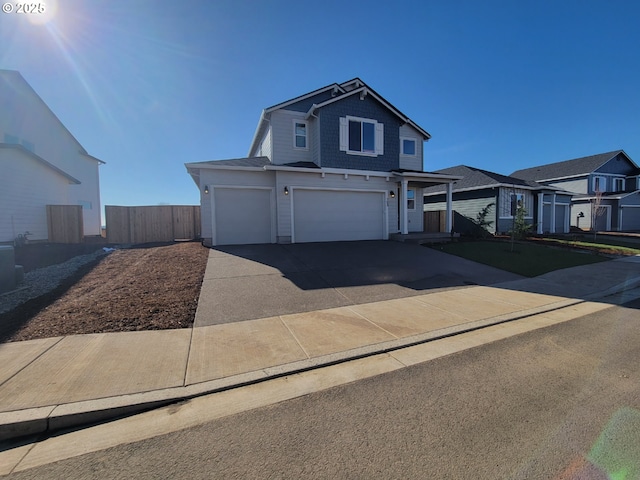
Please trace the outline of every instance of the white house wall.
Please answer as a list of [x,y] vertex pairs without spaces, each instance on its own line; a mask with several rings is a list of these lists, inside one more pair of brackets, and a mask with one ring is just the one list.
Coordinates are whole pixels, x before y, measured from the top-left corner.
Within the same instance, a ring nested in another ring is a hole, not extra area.
[[62,176],[25,153],[15,149],[0,149],[0,170],[4,173],[0,177],[0,238],[0,242],[12,242],[18,234],[23,234],[28,231],[33,234],[27,237],[31,240],[48,240],[46,204],[69,204],[69,180]]
[[[212,223],[212,192],[216,185],[231,186],[246,186],[273,187],[275,175],[272,171],[247,171],[212,169],[201,169],[200,174],[201,216],[202,238],[206,241],[211,241],[213,232]],[[205,184],[209,186],[209,194],[204,193]]]
[[308,162],[312,161],[312,156],[310,146],[312,142],[309,137],[312,133],[314,129],[312,124],[315,123],[313,116],[307,120],[307,149],[300,149],[294,148],[294,130],[293,125],[294,119],[299,120],[304,120],[304,113],[285,110],[275,110],[271,115],[272,147],[272,155],[271,160],[273,164],[278,165],[297,162]]
[[19,75],[10,72],[0,75],[0,97],[4,101],[0,113],[0,142],[6,142],[5,135],[13,137],[35,153],[49,162],[80,181],[81,185],[73,185],[69,192],[68,199],[69,204],[83,205],[85,235],[100,235],[100,207],[98,171],[99,163],[95,160],[80,153],[83,149],[81,145],[74,139],[46,105]]
[[406,137],[409,138],[414,138],[416,141],[416,156],[411,156],[403,155],[401,145],[399,149],[400,154],[399,159],[399,168],[418,171],[423,171],[423,136],[408,124],[400,126],[400,138]]

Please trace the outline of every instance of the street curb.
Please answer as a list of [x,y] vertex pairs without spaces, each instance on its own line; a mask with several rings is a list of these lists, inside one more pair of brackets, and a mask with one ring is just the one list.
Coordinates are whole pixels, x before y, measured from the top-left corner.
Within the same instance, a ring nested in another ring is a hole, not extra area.
[[54,433],[70,429],[77,429],[122,418],[171,404],[210,394],[261,382],[268,380],[397,350],[472,331],[499,324],[518,320],[601,299],[640,286],[640,277],[634,277],[601,292],[587,296],[582,299],[569,299],[517,312],[464,323],[416,335],[313,358],[190,385],[63,404],[0,413],[0,443],[5,444],[22,438]]

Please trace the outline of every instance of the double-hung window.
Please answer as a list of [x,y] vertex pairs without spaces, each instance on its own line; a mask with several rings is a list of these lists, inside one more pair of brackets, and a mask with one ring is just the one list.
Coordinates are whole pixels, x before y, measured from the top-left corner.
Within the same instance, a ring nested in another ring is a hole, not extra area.
[[353,155],[377,156],[383,154],[384,132],[384,126],[375,120],[348,116],[340,118],[340,150]]
[[518,210],[525,207],[524,202],[524,195],[520,193],[510,194],[510,213],[512,217],[516,215]]
[[308,149],[308,126],[306,121],[294,120],[294,147],[300,149]]
[[625,182],[624,178],[623,178],[618,177],[613,179],[614,192],[620,192],[624,191],[624,182]]
[[606,177],[602,176],[594,176],[593,179],[593,187],[592,189],[594,193],[597,192],[606,192],[607,190],[606,181]]

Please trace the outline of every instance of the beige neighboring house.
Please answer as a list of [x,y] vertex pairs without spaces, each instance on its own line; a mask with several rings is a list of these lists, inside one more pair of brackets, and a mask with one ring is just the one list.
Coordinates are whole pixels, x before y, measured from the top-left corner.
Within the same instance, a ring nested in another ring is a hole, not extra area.
[[81,205],[83,209],[84,236],[100,235],[101,223],[99,181],[99,166],[104,162],[90,155],[86,151],[40,97],[17,71],[0,70],[0,173],[0,242],[12,242],[19,234],[30,233],[29,240],[48,240],[46,205]]

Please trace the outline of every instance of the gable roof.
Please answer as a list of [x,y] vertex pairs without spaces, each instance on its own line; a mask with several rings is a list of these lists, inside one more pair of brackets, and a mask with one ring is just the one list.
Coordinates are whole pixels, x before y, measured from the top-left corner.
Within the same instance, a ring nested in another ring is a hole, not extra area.
[[620,154],[624,155],[632,165],[637,166],[622,149],[617,151],[608,152],[564,161],[547,164],[520,170],[513,172],[512,176],[528,180],[542,181],[589,174],[600,168],[610,160]]
[[11,78],[16,79],[24,85],[29,91],[51,114],[55,120],[59,124],[72,140],[79,148],[79,153],[92,160],[96,161],[100,164],[105,164],[105,162],[89,154],[86,150],[67,128],[54,112],[24,78],[20,72],[15,70],[10,70],[0,69],[0,79],[5,76],[5,80]]
[[316,110],[325,106],[357,94],[364,96],[370,95],[405,123],[410,125],[414,128],[423,136],[424,140],[428,140],[432,137],[428,132],[414,122],[367,85],[358,77],[340,84],[334,83],[308,93],[280,103],[267,108],[262,111],[248,154],[250,157],[252,153],[256,149],[266,130],[269,122],[269,117],[272,112],[330,90],[333,91],[332,98],[319,104],[313,104],[306,114],[307,118]]
[[[475,190],[502,186],[522,188],[532,190],[560,190],[553,187],[549,187],[535,182],[509,176],[502,175],[497,173],[477,168],[464,165],[460,165],[435,171],[434,173],[453,175],[463,177],[454,183],[453,192]],[[430,187],[424,190],[425,195],[432,195],[444,193],[445,189],[441,186]]]

